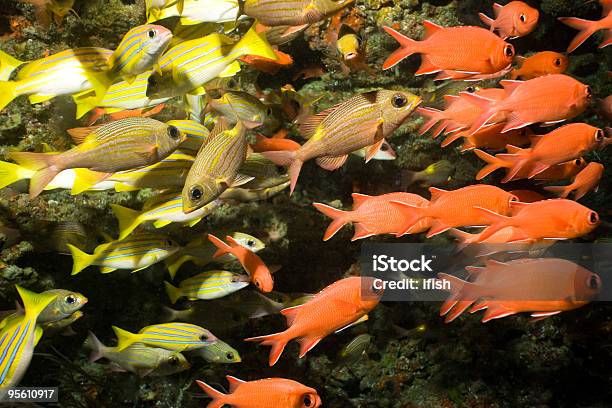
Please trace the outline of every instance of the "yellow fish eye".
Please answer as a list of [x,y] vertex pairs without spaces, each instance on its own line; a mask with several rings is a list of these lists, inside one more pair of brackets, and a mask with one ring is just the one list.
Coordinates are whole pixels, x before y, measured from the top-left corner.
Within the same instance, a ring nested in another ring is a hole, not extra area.
[[201,199],[203,195],[203,192],[201,187],[196,185],[191,188],[189,192],[189,196],[192,201],[197,201]]

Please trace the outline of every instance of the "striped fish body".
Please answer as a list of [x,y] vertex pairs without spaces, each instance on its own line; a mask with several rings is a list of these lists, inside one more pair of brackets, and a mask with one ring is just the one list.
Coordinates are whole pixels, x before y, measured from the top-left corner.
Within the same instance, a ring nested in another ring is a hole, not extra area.
[[212,344],[197,350],[193,353],[211,363],[222,364],[229,364],[241,362],[241,358],[238,352],[228,344],[220,340]]
[[183,212],[188,213],[192,212],[216,199],[228,188],[249,180],[237,177],[239,168],[245,162],[248,146],[245,127],[240,121],[231,129],[226,129],[224,123],[220,121],[209,137],[200,148],[193,165],[189,172],[182,194],[183,200]]
[[246,92],[238,91],[226,91],[219,99],[209,99],[209,106],[218,113],[228,119],[231,124],[235,124],[239,119],[245,123],[251,123],[253,128],[261,126],[272,133],[280,127],[280,122],[275,116],[272,107],[268,106],[252,95]]
[[249,285],[250,281],[249,277],[245,275],[239,275],[232,272],[220,270],[213,270],[204,272],[198,274],[181,282],[178,288],[166,282],[166,290],[173,304],[183,296],[190,300],[196,300],[200,299],[204,300],[217,299],[226,296],[239,290]]
[[409,93],[390,90],[380,90],[358,95],[330,109],[306,119],[299,129],[302,135],[310,139],[296,152],[296,157],[303,161],[320,157],[334,157],[343,156],[367,146],[375,145],[385,138],[389,136],[401,125],[420,103],[420,98]]
[[172,120],[167,122],[167,124],[177,127],[183,133],[186,135],[186,140],[180,145],[180,149],[188,150],[196,152],[199,150],[202,144],[210,135],[210,131],[205,126],[194,120]]
[[80,309],[87,303],[88,299],[83,295],[79,293],[63,289],[53,289],[43,292],[43,294],[49,294],[56,297],[39,315],[37,319],[37,323],[49,323],[67,318]]
[[206,103],[202,95],[185,94],[183,100],[184,109],[188,119],[196,122],[201,123],[203,119],[202,115],[204,111]]
[[147,95],[152,98],[157,98],[175,96],[181,96],[186,93],[204,93],[203,85],[219,76],[231,76],[240,70],[240,65],[236,60],[244,55],[251,54],[277,60],[276,55],[270,45],[251,28],[236,44],[229,37],[221,34],[212,34],[202,38],[184,42],[168,50],[159,60],[160,73],[154,73],[150,76]]
[[119,74],[129,83],[133,82],[137,75],[144,73],[152,68],[157,62],[159,58],[168,47],[172,38],[172,32],[168,29],[159,25],[147,24],[135,27],[128,31],[109,60],[110,69],[115,73]]
[[148,346],[161,348],[173,351],[182,351],[193,350],[204,347],[215,342],[217,339],[211,332],[199,326],[193,324],[173,322],[171,323],[159,324],[148,326],[142,329],[136,334],[130,333],[117,327],[113,326],[118,342],[117,349],[120,351],[135,343],[142,343]]
[[261,188],[231,188],[226,190],[220,197],[221,200],[227,201],[231,200],[241,202],[249,202],[266,200],[278,194],[291,185],[287,175],[286,180],[279,184],[271,187]]
[[180,16],[180,22],[184,25],[193,25],[206,22],[211,23],[235,22],[238,18],[238,11],[239,9],[238,0],[206,0],[205,6],[201,0],[183,0],[159,8],[147,7],[147,21],[150,22],[158,21],[167,18]]
[[183,200],[180,192],[171,192],[154,196],[145,203],[141,212],[117,205],[111,204],[112,209],[119,222],[119,226],[120,232],[119,239],[124,239],[141,224],[148,221],[153,221],[156,228],[160,228],[174,222],[178,223],[182,223],[192,226],[196,225],[201,219],[208,215],[222,204],[221,200],[216,200],[188,214],[183,213]]
[[170,43],[169,47],[171,48],[181,43],[203,37],[219,31],[219,26],[214,23],[204,23],[189,25],[184,25],[179,22],[173,29],[173,37]]
[[86,113],[97,107],[103,108],[109,114],[115,113],[124,110],[141,109],[153,107],[165,102],[171,98],[152,99],[147,97],[146,92],[148,84],[148,79],[152,71],[140,74],[130,83],[124,80],[115,83],[108,88],[101,101],[88,93],[73,96],[77,106],[77,118],[81,117]]
[[78,273],[88,266],[93,265],[101,266],[101,273],[107,273],[112,272],[118,269],[126,269],[136,271],[146,268],[165,259],[175,253],[180,249],[179,245],[164,235],[142,232],[133,234],[126,239],[113,241],[99,245],[90,256],[72,245],[68,245],[71,251],[73,258],[73,275]]
[[244,0],[243,13],[248,16],[256,19],[262,24],[270,26],[278,26],[282,25],[293,26],[298,26],[315,23],[323,20],[351,3],[355,0],[340,0],[336,1],[330,0]]
[[5,107],[16,97],[22,95],[29,95],[31,104],[45,101],[59,95],[68,95],[75,94],[94,89],[99,100],[111,81],[108,75],[108,60],[112,54],[111,50],[100,48],[90,47],[88,48],[68,49],[45,58],[28,63],[19,73],[15,81],[0,82],[0,109]]
[[112,181],[118,183],[114,188],[118,191],[127,191],[136,190],[144,188],[161,188],[182,187],[195,158],[190,151],[177,150],[173,153],[158,163],[139,169],[118,172],[109,177],[106,181]]
[[44,308],[56,298],[58,294],[37,294],[21,288],[17,287],[24,305],[25,313],[8,323],[0,332],[0,401],[5,400],[9,388],[17,386],[25,373],[30,363],[36,343],[43,331],[36,324],[37,318]]

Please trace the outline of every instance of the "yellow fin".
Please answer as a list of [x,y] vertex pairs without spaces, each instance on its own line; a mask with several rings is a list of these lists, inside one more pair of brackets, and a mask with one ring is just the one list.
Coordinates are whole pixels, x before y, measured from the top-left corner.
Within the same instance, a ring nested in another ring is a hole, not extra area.
[[175,304],[183,295],[181,289],[174,286],[170,283],[166,281],[164,282],[166,290],[166,291],[170,300],[172,304]]
[[128,347],[132,344],[138,340],[138,335],[131,333],[116,326],[111,326],[117,338],[117,351],[121,351]]
[[141,221],[139,212],[135,210],[128,208],[115,204],[110,204],[112,210],[119,223],[120,234],[118,239],[121,240],[125,238],[140,225]]
[[18,96],[16,89],[16,83],[12,81],[0,81],[0,110],[5,108],[9,104]]
[[240,65],[238,61],[235,61],[228,66],[217,76],[221,78],[231,77],[235,76],[241,69]]
[[0,50],[0,81],[8,81],[13,71],[25,62],[19,60],[4,52]]
[[39,294],[28,290],[16,284],[16,288],[22,300],[24,306],[25,312],[25,316],[29,318],[38,317],[43,310],[54,300],[58,297],[58,293],[41,293]]
[[266,58],[277,61],[278,58],[274,50],[264,37],[260,36],[255,30],[254,26],[252,26],[236,45],[234,49],[238,51],[241,55],[252,55]]
[[73,258],[73,267],[71,275],[77,274],[87,267],[91,265],[95,259],[95,256],[86,253],[82,251],[78,248],[70,244],[66,244],[70,250]]
[[115,191],[118,192],[123,192],[136,191],[140,190],[140,188],[128,184],[122,183],[116,183],[115,186]]
[[33,171],[25,168],[17,164],[12,163],[8,162],[0,161],[0,189],[10,185],[20,180],[27,179],[33,174]]
[[35,333],[34,346],[38,345],[39,342],[43,334],[43,330],[41,326],[37,325],[35,331]]
[[77,195],[91,188],[98,183],[104,180],[113,174],[109,173],[105,173],[97,172],[87,169],[75,169],[76,176],[73,187],[71,191],[71,195]]
[[172,223],[172,221],[166,220],[156,220],[153,224],[155,228],[162,228]]

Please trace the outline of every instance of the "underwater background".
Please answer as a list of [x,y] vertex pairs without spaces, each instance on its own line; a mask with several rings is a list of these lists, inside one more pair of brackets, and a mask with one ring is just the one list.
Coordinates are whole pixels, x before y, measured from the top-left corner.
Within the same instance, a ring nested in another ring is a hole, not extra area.
[[[244,379],[271,377],[290,378],[317,389],[325,407],[612,407],[612,321],[610,305],[603,302],[536,322],[522,314],[483,325],[476,314],[447,325],[438,316],[439,303],[381,303],[366,322],[325,339],[306,358],[297,359],[297,347],[291,343],[276,366],[268,367],[268,350],[242,341],[246,337],[284,330],[284,317],[277,315],[233,323],[238,317],[225,310],[210,317],[216,327],[206,327],[241,353],[240,364],[214,364],[190,357],[190,370],[167,377],[143,377],[110,371],[106,365],[88,362],[89,351],[82,345],[90,330],[105,344],[113,344],[112,325],[135,332],[146,325],[160,322],[169,303],[163,282],[169,278],[163,262],[134,274],[124,271],[103,275],[92,269],[71,277],[72,258],[52,251],[53,226],[66,221],[79,221],[94,242],[104,234],[117,237],[118,225],[109,204],[139,209],[152,192],[94,192],[71,196],[69,191],[52,190],[30,201],[23,186],[15,185],[0,190],[0,236],[7,240],[0,254],[0,310],[11,309],[16,298],[15,284],[40,292],[53,288],[76,290],[89,298],[82,317],[73,324],[74,335],[50,337],[39,344],[21,386],[59,386],[61,407],[203,407],[208,401],[193,381],[204,378],[209,384],[225,384],[225,374]],[[415,133],[423,121],[415,114],[388,140],[398,154],[394,161],[373,161],[364,166],[362,158],[352,158],[338,171],[325,172],[311,164],[303,168],[297,189],[290,198],[285,191],[267,200],[221,206],[192,229],[171,225],[163,231],[183,245],[200,234],[221,231],[243,231],[267,243],[260,255],[270,265],[282,266],[275,276],[275,291],[286,293],[314,293],[342,277],[357,273],[361,241],[350,242],[352,231],[346,227],[327,243],[320,240],[329,221],[311,205],[314,200],[341,207],[354,191],[372,195],[400,190],[408,171],[421,170],[440,160],[448,160],[455,169],[441,188],[454,189],[471,184],[482,163],[473,154],[462,154],[456,147],[441,148],[438,141]],[[358,0],[343,16],[357,22],[365,41],[368,70],[346,71],[325,37],[330,20],[309,27],[303,35],[279,48],[294,58],[294,64],[272,75],[246,69],[233,79],[240,89],[253,93],[290,84],[302,94],[314,99],[317,112],[372,88],[404,89],[421,96],[435,89],[430,77],[414,77],[419,58],[409,58],[391,70],[382,72],[382,63],[398,44],[380,28],[390,25],[410,37],[419,37],[425,18],[444,26],[481,25],[477,12],[491,13],[491,1],[469,0]],[[12,0],[0,0],[0,49],[21,60],[32,60],[67,48],[96,46],[114,49],[128,30],[145,22],[144,0],[77,0],[62,22],[47,29],[36,24],[32,5]],[[72,142],[65,130],[85,125],[75,118],[75,106],[67,96],[33,106],[21,97],[0,112],[0,158],[4,160],[9,151],[68,150]],[[576,32],[556,21],[559,16],[575,16],[593,20],[601,18],[599,3],[579,0],[533,0],[528,3],[540,10],[539,24],[532,34],[512,41],[519,55],[545,49],[563,52]],[[610,49],[597,50],[598,41],[590,40],[571,55],[568,73],[592,87],[595,97],[604,98],[612,92]],[[581,203],[599,212],[604,224],[580,242],[605,242],[612,238],[610,227],[612,184],[608,167],[597,191],[588,195]],[[364,354],[345,364],[339,361],[338,352],[358,334],[367,333],[373,337]],[[180,99],[174,99],[154,118],[163,121],[185,117]],[[592,107],[576,119],[599,127],[610,126]],[[422,234],[397,239],[385,236],[368,238],[377,242],[423,242]],[[190,262],[180,269],[176,282],[202,270]],[[590,153],[605,165],[611,162],[609,152]],[[427,196],[427,190],[414,183],[408,191]],[[18,228],[21,238],[16,243],[6,239]],[[435,236],[431,242],[451,243],[448,236]],[[507,186],[517,190],[531,184],[519,181]],[[186,308],[189,302],[183,299],[176,308]],[[303,79],[305,68],[315,76]]]

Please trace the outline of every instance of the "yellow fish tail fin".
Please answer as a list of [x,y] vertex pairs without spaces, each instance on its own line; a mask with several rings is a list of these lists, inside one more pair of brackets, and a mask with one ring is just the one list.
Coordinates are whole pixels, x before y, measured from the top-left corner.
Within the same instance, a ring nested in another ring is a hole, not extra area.
[[8,54],[0,50],[0,80],[4,81],[8,81],[13,71],[25,62],[19,60]]
[[95,258],[95,255],[90,255],[82,251],[78,248],[70,244],[67,244],[71,252],[73,259],[73,264],[72,275],[76,275],[84,269],[92,264]]
[[16,164],[8,162],[0,161],[0,189],[10,185],[20,180],[29,178],[31,172]]
[[25,311],[25,315],[30,318],[37,317],[51,302],[57,298],[58,294],[56,293],[35,293],[17,285],[16,288],[22,300],[24,307]]
[[114,331],[117,338],[117,351],[121,351],[128,347],[134,343],[138,341],[138,335],[134,334],[115,326],[112,326],[113,331]]
[[112,210],[119,223],[119,229],[120,231],[119,240],[126,238],[132,231],[138,227],[141,222],[140,218],[140,214],[138,211],[115,204],[111,204]]
[[10,152],[9,157],[24,167],[36,171],[32,176],[30,180],[30,194],[31,198],[36,198],[62,169],[54,165],[55,154],[24,152]]
[[80,118],[97,107],[100,100],[94,96],[88,96],[90,97],[73,98],[77,108],[76,115],[77,118]]
[[18,95],[16,87],[16,83],[12,81],[0,81],[0,110],[3,109],[15,99]]
[[236,45],[235,48],[241,55],[252,55],[270,59],[277,60],[278,58],[272,47],[264,37],[257,33],[253,26],[249,30]]
[[165,285],[166,291],[170,299],[172,304],[175,304],[183,295],[181,289],[176,287],[169,283],[170,282],[164,281]]
[[167,259],[166,261],[166,265],[169,273],[173,280],[177,272],[182,265],[184,263],[192,259],[192,257],[188,255],[181,255],[183,256],[172,257]]

